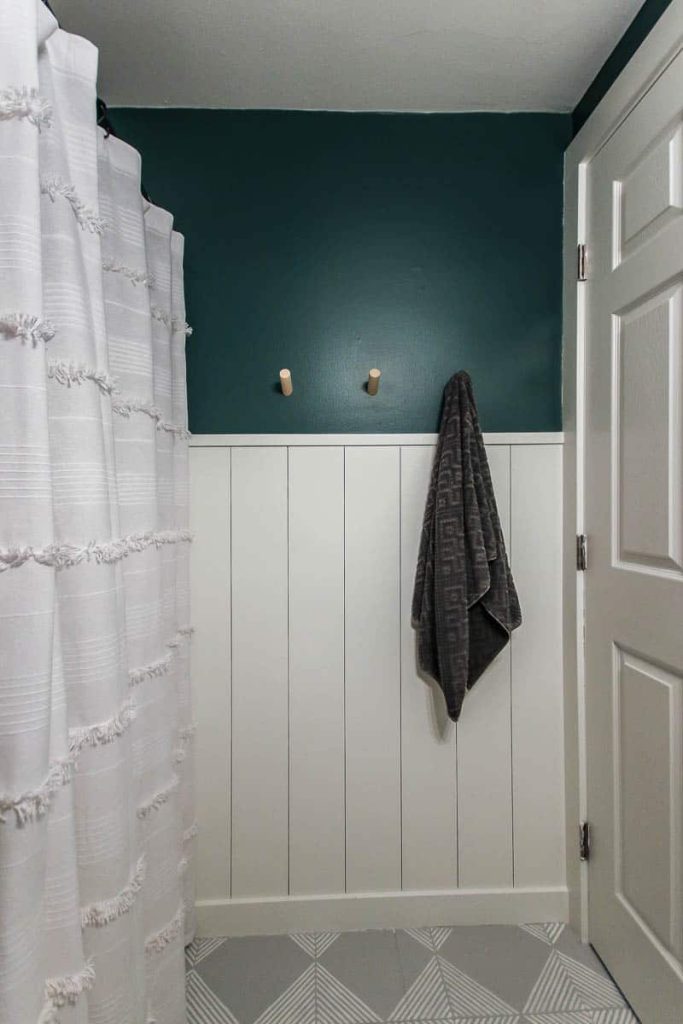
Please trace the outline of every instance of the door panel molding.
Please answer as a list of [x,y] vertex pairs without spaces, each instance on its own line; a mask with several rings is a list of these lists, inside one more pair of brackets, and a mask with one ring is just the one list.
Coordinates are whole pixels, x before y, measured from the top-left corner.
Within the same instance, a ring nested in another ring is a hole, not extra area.
[[[616,643],[613,648],[614,756],[615,803],[615,870],[617,893],[622,905],[649,934],[662,953],[672,960],[672,965],[683,980],[683,972],[676,960],[683,952],[682,896],[680,883],[683,861],[683,784],[681,732],[674,727],[683,713],[683,675]],[[668,737],[667,751],[648,748],[648,737],[644,732],[638,702],[646,695],[638,677],[650,678],[663,688],[658,711],[666,720],[660,732]],[[669,795],[666,803],[668,843],[658,842],[655,817],[663,791]],[[622,791],[626,787],[639,789],[633,801],[640,813],[624,823]],[[660,909],[664,921],[653,921],[643,908],[644,898],[660,899],[667,893]],[[645,878],[637,878],[628,862],[638,852],[652,867]],[[657,887],[655,894],[639,892],[643,884]],[[630,730],[636,750],[628,751]],[[663,876],[668,879],[668,886],[661,885]]]
[[[612,399],[612,558],[615,567],[674,578],[683,577],[683,515],[681,505],[681,484],[683,480],[683,446],[681,442],[681,328],[683,312],[683,277],[679,275],[656,292],[613,314]],[[666,378],[659,381],[651,371],[660,363]],[[649,536],[642,534],[642,521],[648,525]]]

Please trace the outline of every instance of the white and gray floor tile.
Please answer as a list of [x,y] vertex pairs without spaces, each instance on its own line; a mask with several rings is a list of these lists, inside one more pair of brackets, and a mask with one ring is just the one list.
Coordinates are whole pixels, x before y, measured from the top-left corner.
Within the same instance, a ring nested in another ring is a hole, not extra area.
[[418,928],[405,931],[328,932],[275,936],[196,940],[187,950],[188,1024],[639,1024],[591,949],[581,944],[569,928],[555,921],[516,926]]

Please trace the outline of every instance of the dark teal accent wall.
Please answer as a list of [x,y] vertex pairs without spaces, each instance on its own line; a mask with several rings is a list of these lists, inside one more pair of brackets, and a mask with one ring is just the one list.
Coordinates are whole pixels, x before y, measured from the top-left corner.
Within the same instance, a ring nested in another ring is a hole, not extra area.
[[[454,371],[465,367],[473,377],[485,431],[539,431],[560,429],[562,205],[562,159],[571,131],[570,114],[475,114],[419,115],[303,112],[116,109],[110,117],[118,133],[142,152],[144,182],[154,202],[170,209],[186,239],[186,299],[194,334],[187,343],[190,426],[194,433],[311,432],[427,432],[437,428],[443,386]],[[291,367],[295,394],[285,400],[276,384],[280,367]],[[383,370],[379,395],[371,399],[362,387],[372,366]]]
[[672,0],[646,0],[628,28],[595,77],[574,110],[572,116],[574,135],[578,132],[653,27],[670,4]]

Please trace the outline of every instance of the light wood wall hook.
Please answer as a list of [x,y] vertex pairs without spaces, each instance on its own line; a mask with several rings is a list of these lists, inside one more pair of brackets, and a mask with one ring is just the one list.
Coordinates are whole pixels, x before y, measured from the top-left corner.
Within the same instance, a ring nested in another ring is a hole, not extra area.
[[374,368],[369,371],[367,385],[367,393],[372,396],[376,395],[378,392],[381,372],[378,368]]
[[290,369],[282,368],[279,375],[282,393],[285,396],[291,396],[293,391],[293,387],[291,373]]

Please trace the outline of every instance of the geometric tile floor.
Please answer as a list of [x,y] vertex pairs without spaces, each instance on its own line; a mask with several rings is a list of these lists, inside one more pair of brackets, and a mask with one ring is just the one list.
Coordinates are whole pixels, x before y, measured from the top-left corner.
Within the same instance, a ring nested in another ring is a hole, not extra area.
[[639,1024],[590,947],[582,945],[569,928],[557,922],[518,926],[447,927],[336,933],[332,932],[219,939],[198,939],[186,949],[188,1024],[440,1024]]

